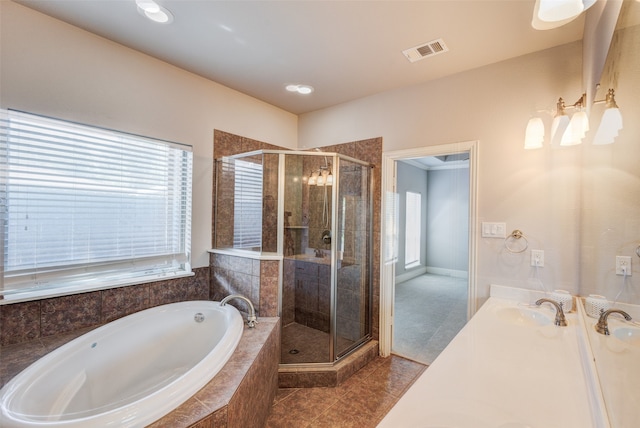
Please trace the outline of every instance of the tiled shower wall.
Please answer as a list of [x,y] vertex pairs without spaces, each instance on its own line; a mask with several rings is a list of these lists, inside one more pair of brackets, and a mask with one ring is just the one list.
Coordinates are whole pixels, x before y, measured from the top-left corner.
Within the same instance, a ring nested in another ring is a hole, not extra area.
[[[262,317],[277,317],[278,299],[279,261],[275,260],[260,260],[223,254],[211,254],[211,270],[212,274],[211,289],[212,300],[220,301],[225,297],[232,294],[239,294],[250,299],[258,315]],[[248,308],[245,302],[240,300],[233,300],[229,302],[247,314]]]
[[[278,287],[278,279],[275,273],[280,271],[279,261],[260,261],[260,273],[256,269],[256,259],[242,262],[234,259],[243,259],[242,257],[228,256],[221,258],[219,254],[211,254],[211,265],[213,274],[211,295],[214,300],[233,291],[250,296],[254,306],[261,307],[260,316],[273,316],[272,311],[277,311]],[[373,235],[372,244],[373,248],[372,267],[372,337],[377,340],[379,335],[380,259],[381,174],[382,152],[382,138],[374,138],[344,144],[322,147],[321,151],[343,154],[369,163],[373,165],[373,210],[372,223]],[[286,150],[285,148],[250,139],[221,131],[214,130],[214,159],[246,152],[263,149]],[[213,218],[213,232],[215,237],[215,218]],[[269,274],[262,277],[263,270]],[[264,269],[261,265],[266,263]],[[213,199],[215,205],[215,194]],[[213,187],[215,192],[215,182]],[[288,314],[283,314],[286,318]]]
[[194,269],[194,276],[84,293],[0,306],[0,346],[20,343],[101,325],[141,310],[169,303],[190,300],[209,300],[210,278],[209,267]]

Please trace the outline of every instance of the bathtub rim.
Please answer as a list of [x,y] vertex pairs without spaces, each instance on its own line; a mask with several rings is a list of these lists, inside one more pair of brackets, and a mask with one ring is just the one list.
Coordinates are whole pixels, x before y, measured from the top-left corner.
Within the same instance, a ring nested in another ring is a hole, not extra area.
[[[239,311],[232,305],[220,306],[220,302],[205,300],[191,300],[160,305],[130,314],[93,329],[73,339],[39,358],[16,375],[0,389],[0,424],[13,424],[6,426],[27,427],[85,427],[89,424],[104,423],[99,420],[108,417],[117,427],[142,426],[155,422],[170,413],[188,400],[210,382],[222,369],[234,353],[242,337],[244,329],[244,322]],[[11,405],[30,386],[23,381],[33,379],[53,360],[68,352],[72,352],[99,338],[103,332],[120,328],[127,323],[168,311],[188,311],[190,307],[195,313],[203,308],[222,311],[229,322],[228,326],[219,343],[213,348],[187,372],[183,374],[170,383],[154,391],[150,394],[117,408],[76,419],[47,420],[45,416],[19,414]],[[221,353],[220,358],[210,358],[217,349]],[[168,393],[163,399],[153,400]]]

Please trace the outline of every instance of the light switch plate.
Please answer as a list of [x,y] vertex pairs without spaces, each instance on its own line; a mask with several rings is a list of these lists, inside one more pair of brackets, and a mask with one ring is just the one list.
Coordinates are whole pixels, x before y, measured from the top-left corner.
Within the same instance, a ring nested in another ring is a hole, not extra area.
[[496,222],[482,222],[482,237],[489,238],[506,238],[506,223]]

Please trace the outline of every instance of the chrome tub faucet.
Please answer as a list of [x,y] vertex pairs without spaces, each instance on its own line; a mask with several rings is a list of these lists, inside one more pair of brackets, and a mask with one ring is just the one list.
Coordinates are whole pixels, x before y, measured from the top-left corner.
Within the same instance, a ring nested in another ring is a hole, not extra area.
[[249,328],[254,328],[257,323],[257,319],[254,307],[251,301],[247,298],[241,295],[229,295],[220,302],[220,306],[226,306],[227,302],[233,299],[239,299],[244,301],[248,304],[249,308],[249,313],[247,319],[247,324]]

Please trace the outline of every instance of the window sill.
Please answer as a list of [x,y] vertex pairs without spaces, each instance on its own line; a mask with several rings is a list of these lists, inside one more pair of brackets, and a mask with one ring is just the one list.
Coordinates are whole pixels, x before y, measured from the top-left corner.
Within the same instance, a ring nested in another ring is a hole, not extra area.
[[71,295],[103,290],[128,286],[175,279],[186,277],[194,276],[194,272],[181,272],[173,274],[156,275],[145,277],[141,277],[118,281],[107,284],[98,284],[90,286],[79,284],[63,287],[35,290],[27,290],[6,295],[0,301],[0,305],[7,305],[17,303],[56,297]]

